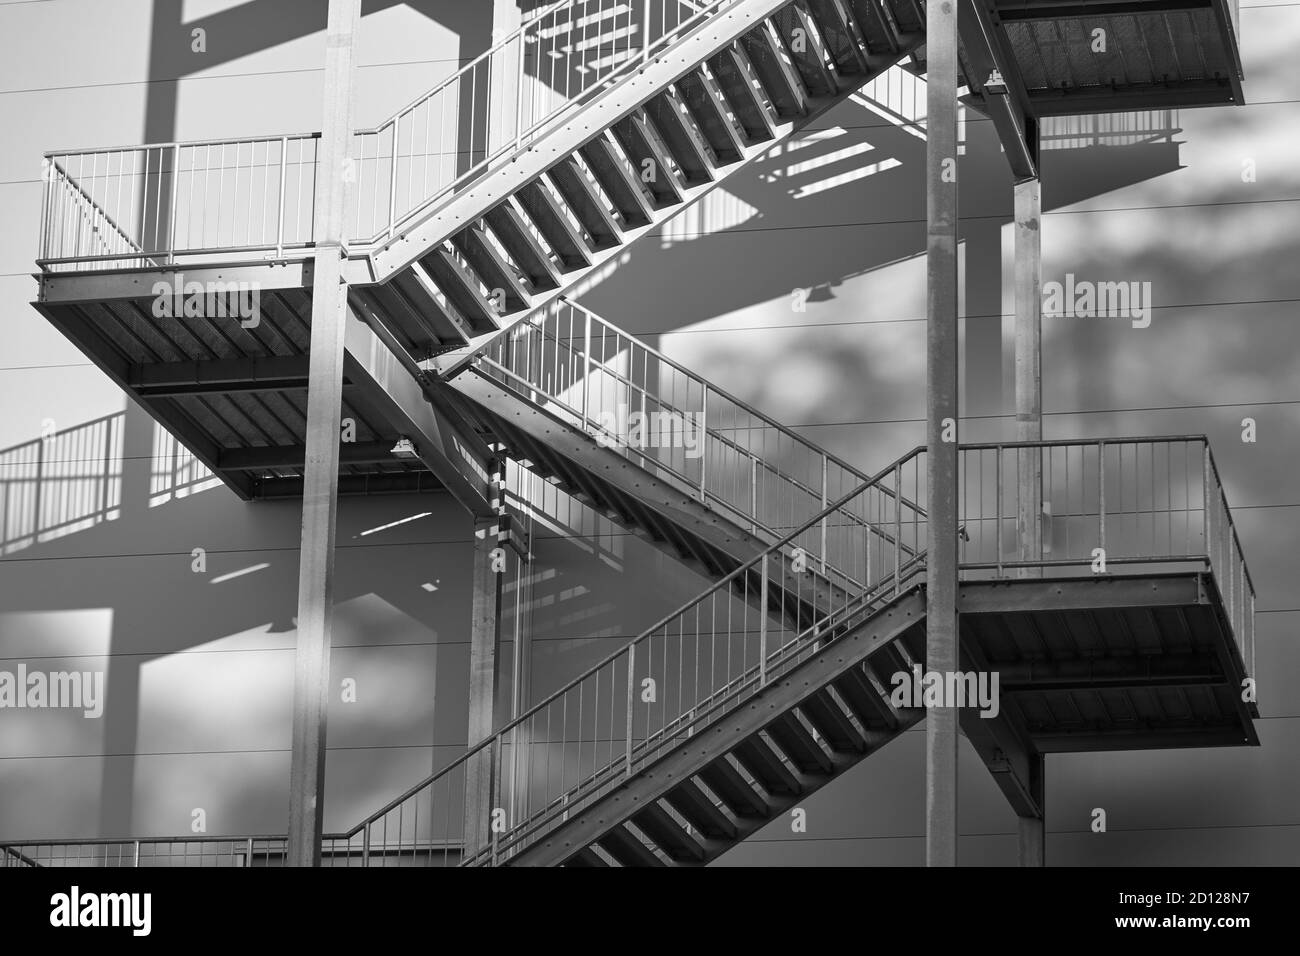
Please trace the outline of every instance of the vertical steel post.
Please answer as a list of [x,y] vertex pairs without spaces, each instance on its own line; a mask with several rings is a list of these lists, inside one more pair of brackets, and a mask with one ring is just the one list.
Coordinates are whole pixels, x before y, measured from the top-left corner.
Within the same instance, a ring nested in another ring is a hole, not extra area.
[[[468,701],[468,745],[473,748],[492,735],[499,680],[498,652],[503,574],[494,570],[499,554],[497,519],[481,519],[476,521],[472,577],[473,583]],[[466,766],[465,829],[466,854],[471,855],[485,848],[491,836],[489,828],[491,815],[496,808],[492,804],[493,787],[491,753],[481,751],[468,761]],[[493,482],[494,496],[501,494],[495,476]]]
[[284,220],[287,170],[287,137],[281,137],[280,170],[277,211],[277,236],[276,255],[277,259],[283,258],[284,236],[285,218]]
[[[827,567],[828,516],[823,514],[820,525],[821,570],[825,575]],[[828,455],[823,453],[822,457],[821,478],[821,509],[824,513],[828,507]]]
[[643,66],[648,63],[650,44],[650,16],[651,0],[643,0],[644,6],[643,10],[642,29],[642,60]]
[[[389,218],[386,236],[392,238],[396,216],[396,190],[399,165],[398,149],[400,136],[400,118],[393,120],[393,131],[391,148],[392,153],[390,163],[390,189]],[[378,149],[378,135],[376,141],[376,149]]]
[[319,866],[324,795],[326,726],[333,605],[332,596],[339,460],[346,295],[341,259],[347,184],[343,178],[352,118],[353,42],[360,20],[360,0],[330,0],[327,25],[323,126],[316,200],[316,244],[312,303],[303,504],[293,702],[287,863],[294,866]]
[[[706,488],[707,476],[708,441],[708,427],[707,406],[709,394],[709,388],[706,382],[703,387],[703,392],[699,439],[701,447],[700,501],[707,501],[707,492]],[[644,407],[645,395],[643,390],[642,401]]]
[[[1041,180],[1033,179],[1014,185],[1014,293],[1015,313],[1014,336],[1016,439],[1022,442],[1043,441],[1041,383]],[[1021,447],[1017,455],[1017,561],[1040,562],[1043,556],[1043,451],[1041,447]],[[1018,817],[1018,855],[1020,866],[1045,866],[1045,817],[1043,813],[1045,761],[1042,753],[1029,754],[1031,785],[1040,814]],[[1017,576],[1022,578],[1042,576],[1042,568],[1019,566]]]
[[[1041,223],[1040,180],[1033,179],[1014,185],[1014,288],[1015,316],[1014,339],[1016,439],[1021,442],[1038,442],[1042,440],[1041,367]],[[1042,471],[1042,450],[1038,448],[1021,448],[1017,456],[1018,507],[1017,516],[1017,561],[1034,562],[1042,559],[1043,476]],[[1017,577],[1041,576],[1041,568],[1021,567]]]
[[1041,867],[1045,865],[1045,756],[1040,753],[1028,754],[1030,796],[1041,812],[1040,816],[1018,816],[1018,861],[1020,866],[1029,867]]
[[177,216],[176,206],[178,191],[178,177],[180,149],[179,143],[172,145],[171,191],[169,209],[168,251],[167,260],[168,264],[175,264],[175,243]]
[[585,324],[584,329],[584,368],[582,392],[582,412],[584,429],[590,419],[589,408],[589,401],[591,370],[591,314],[584,311]]
[[[930,672],[952,673],[958,669],[957,570],[958,454],[956,427],[959,418],[957,310],[958,269],[957,254],[958,187],[957,124],[957,0],[927,0],[927,146],[926,151],[927,239],[927,479],[929,502],[927,576],[926,665]],[[958,710],[947,701],[948,706],[930,707],[926,720],[926,860],[929,866],[956,866],[957,857]]]
[[759,687],[766,685],[766,669],[768,622],[769,611],[768,606],[769,594],[767,556],[765,552],[760,559],[760,573],[761,577],[760,590],[759,628],[760,632],[759,663]]
[[627,702],[626,733],[625,776],[630,778],[632,774],[633,720],[634,706],[634,679],[636,644],[632,643],[628,649],[627,686]]

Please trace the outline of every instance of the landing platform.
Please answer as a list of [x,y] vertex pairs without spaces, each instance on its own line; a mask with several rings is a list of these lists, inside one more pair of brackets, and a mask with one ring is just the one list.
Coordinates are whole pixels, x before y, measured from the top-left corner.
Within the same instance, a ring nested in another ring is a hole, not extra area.
[[1257,705],[1242,700],[1242,683],[1247,674],[1241,636],[1233,634],[1215,578],[1206,572],[1102,576],[1084,578],[1004,580],[962,583],[959,598],[962,646],[973,650],[988,669],[999,672],[1003,703],[1041,753],[1219,746],[1259,745],[1253,722],[1259,715]]

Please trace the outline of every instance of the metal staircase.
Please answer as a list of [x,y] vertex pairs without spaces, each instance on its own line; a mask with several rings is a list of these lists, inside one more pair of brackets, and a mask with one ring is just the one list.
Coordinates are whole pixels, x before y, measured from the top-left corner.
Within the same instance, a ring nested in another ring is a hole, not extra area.
[[904,501],[905,530],[884,523],[876,500],[844,497],[869,480],[867,476],[576,303],[561,299],[483,345],[442,380],[438,391],[478,432],[482,442],[499,444],[512,457],[576,498],[713,579],[724,577],[821,513],[816,523],[796,534],[781,562],[780,593],[799,597],[784,610],[795,614],[795,626],[867,586],[873,569],[840,566],[835,535],[862,533],[879,568],[883,553],[898,547],[906,558],[916,556],[916,527],[925,517]]
[[[671,615],[346,833],[328,839],[327,856],[375,865],[505,865],[674,865],[707,863],[914,725],[924,710],[891,701],[895,680],[924,665],[924,555],[903,545],[925,540],[924,450],[917,449],[829,505]],[[1001,674],[1001,712],[988,720],[971,709],[962,718],[963,732],[1010,791],[1016,754],[1157,747],[1258,744],[1253,725],[1259,711],[1238,692],[1254,667],[1253,590],[1209,448],[1201,437],[962,446],[961,653],[964,670]],[[862,584],[819,606],[811,617],[780,613],[790,595],[787,559],[798,541],[819,532],[829,522],[827,561]],[[1016,560],[1017,468],[1029,455],[1043,462],[1044,496],[1055,504],[1045,555],[1034,561]],[[467,786],[486,768],[488,817],[467,814]],[[894,532],[892,548],[845,515],[864,515]],[[1095,567],[1099,542],[1108,555],[1105,571]]]
[[[342,865],[705,864],[918,722],[924,711],[891,703],[890,681],[924,663],[926,492],[921,449],[871,477],[816,447],[563,296],[696,199],[897,62],[925,68],[919,0],[559,0],[385,123],[352,138],[345,279],[349,286],[344,414],[356,419],[363,446],[344,453],[345,487],[365,492],[424,489],[430,472],[474,513],[491,516],[484,471],[492,442],[594,508],[716,580],[703,594],[345,833],[325,837],[325,861]],[[961,452],[961,642],[965,667],[1004,673],[1002,718],[962,720],[969,739],[991,766],[1009,753],[1255,743],[1255,708],[1237,690],[1253,669],[1253,590],[1206,440],[1181,438],[965,446]],[[47,154],[38,308],[242,497],[300,493],[304,454],[317,134]],[[1241,101],[1230,16],[1224,0],[1189,15],[1137,7],[1135,48],[1144,49],[1152,74],[1079,76],[1043,30],[1081,23],[1087,9],[994,0],[978,4],[987,36],[966,49],[961,67],[971,103],[1010,123],[1013,96],[988,95],[979,77],[1004,73],[1023,116],[1062,113],[1121,94],[1196,103]],[[2,847],[5,866],[190,859],[268,866],[284,859],[280,836],[158,841],[18,844]],[[245,326],[226,308],[165,316],[155,311],[155,282],[225,286],[247,280],[263,292],[260,325]],[[1018,561],[1016,479],[1027,456],[1039,465],[1052,515],[1043,557]],[[1206,40],[1198,70],[1162,53],[1175,28]],[[1110,570],[1092,567],[1100,547]]]
[[[918,47],[923,39],[911,0],[898,0],[899,18],[890,0],[719,0],[709,3],[600,3],[560,4],[524,28],[520,44],[548,65],[547,87],[564,90],[564,103],[515,133],[513,141],[479,143],[471,131],[468,151],[481,161],[369,239],[367,284],[356,287],[352,297],[356,310],[397,330],[403,346],[417,360],[476,340],[560,295],[777,143],[781,142]],[[481,75],[498,76],[492,61],[517,62],[520,56],[508,41],[450,82],[462,88]],[[484,116],[510,112],[508,87],[481,106]],[[638,34],[642,40],[635,49],[619,39]],[[402,114],[418,116],[428,98]],[[400,149],[391,176],[401,179]],[[591,51],[609,50],[591,66]],[[607,31],[608,41],[585,36]]]
[[[422,361],[478,343],[550,301],[916,48],[922,40],[914,0],[634,0],[560,0],[383,124],[352,137],[348,222],[351,227],[343,273],[350,289],[349,382],[361,401],[346,413],[365,427],[367,451],[348,458],[348,488],[376,491],[416,488],[420,463],[474,513],[483,513],[484,454],[420,399]],[[242,498],[281,496],[301,487],[307,345],[311,297],[316,134],[47,154],[38,308]],[[223,309],[159,316],[155,291],[158,285],[226,294],[240,284],[260,290],[261,320],[251,328]],[[401,436],[414,441],[421,463],[386,454]]]

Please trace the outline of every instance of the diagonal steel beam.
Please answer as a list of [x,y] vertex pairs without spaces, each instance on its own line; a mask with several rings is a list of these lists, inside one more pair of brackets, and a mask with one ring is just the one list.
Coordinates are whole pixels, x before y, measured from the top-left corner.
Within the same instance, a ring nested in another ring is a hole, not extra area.
[[[1014,703],[1003,698],[996,716],[984,716],[980,710],[968,706],[962,708],[960,721],[963,732],[981,758],[1017,816],[1041,819],[1043,815],[1043,798],[1040,775],[1034,765],[1039,755]],[[991,673],[990,666],[975,641],[967,635],[962,635],[961,654],[964,670],[982,675]]]
[[400,346],[388,339],[388,332],[365,323],[349,308],[347,313],[345,343],[348,358],[345,364],[345,377],[354,384],[359,399],[369,405],[399,434],[408,438],[415,444],[418,457],[464,507],[477,517],[495,517],[488,480],[488,455],[480,439],[453,419],[447,410],[434,404],[421,382],[419,368],[409,368],[400,358]]
[[[1002,45],[1002,35],[995,18],[986,5],[991,0],[959,0],[958,30],[965,58],[970,67],[967,77],[971,90],[969,104],[987,114],[993,122],[1012,170],[1014,181],[1019,182],[1038,177],[1038,126],[1015,57]],[[995,69],[1002,79],[1002,86],[998,88],[986,84]]]

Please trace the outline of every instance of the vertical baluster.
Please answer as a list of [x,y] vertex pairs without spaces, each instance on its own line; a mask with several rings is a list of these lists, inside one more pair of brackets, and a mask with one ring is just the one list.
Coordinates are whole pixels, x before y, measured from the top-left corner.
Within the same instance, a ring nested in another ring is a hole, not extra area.
[[894,494],[893,499],[895,514],[894,552],[894,593],[898,592],[901,579],[901,554],[902,522],[901,518],[902,486],[902,465],[900,461],[894,468]]
[[[178,199],[179,144],[173,144],[171,152],[172,158],[172,163],[170,197],[168,215],[168,244],[167,261],[170,265],[175,263],[175,246],[177,213],[176,206]],[[161,168],[161,155],[160,157],[160,170]]]
[[1208,569],[1212,572],[1214,565],[1212,543],[1211,498],[1210,482],[1211,468],[1208,442],[1204,442],[1202,456],[1203,520],[1204,547]]
[[823,513],[820,524],[821,571],[825,574],[827,567],[827,547],[828,517],[825,513],[828,506],[828,489],[827,485],[828,473],[828,457],[824,452],[821,457],[821,509]]
[[277,230],[276,253],[277,260],[283,258],[284,244],[284,231],[285,219],[284,215],[287,167],[287,151],[288,137],[281,137],[280,158],[280,170],[277,209]]
[[1099,532],[1098,547],[1104,551],[1105,547],[1105,468],[1104,463],[1106,443],[1102,440],[1098,445],[1098,468],[1099,490]]
[[633,710],[634,704],[634,674],[636,650],[636,644],[632,643],[628,649],[627,684],[626,728],[625,739],[625,776],[629,779],[632,775]]
[[757,534],[758,528],[758,457],[751,454],[751,464],[750,468],[751,476],[750,502],[751,528],[751,533]]
[[[1003,537],[1002,502],[1003,482],[1002,478],[1005,447],[999,446],[995,453],[995,468],[996,526],[995,531],[996,545],[996,577],[1002,578],[1004,573],[1003,568]],[[1019,484],[1017,484],[1017,515],[1019,512]],[[1022,453],[1022,449],[1017,449],[1017,457]]]
[[524,128],[522,112],[523,104],[523,91],[526,79],[526,36],[524,31],[521,27],[516,41],[518,46],[515,115],[515,126],[514,149],[518,149],[521,142]]
[[761,579],[760,583],[759,620],[760,637],[759,646],[759,687],[765,686],[766,682],[767,641],[768,629],[768,578],[767,574],[768,556],[765,551],[760,558],[760,571]]
[[[706,439],[702,439],[704,447],[704,452],[701,456],[700,495],[701,501],[707,500],[706,488],[708,456],[707,452],[708,444]],[[707,381],[703,385],[703,394],[700,429],[703,437],[708,435],[708,405],[709,387]]]
[[591,374],[591,313],[584,311],[584,335],[583,358],[584,367],[582,391],[582,412],[584,425],[590,420],[589,407],[589,385]]

